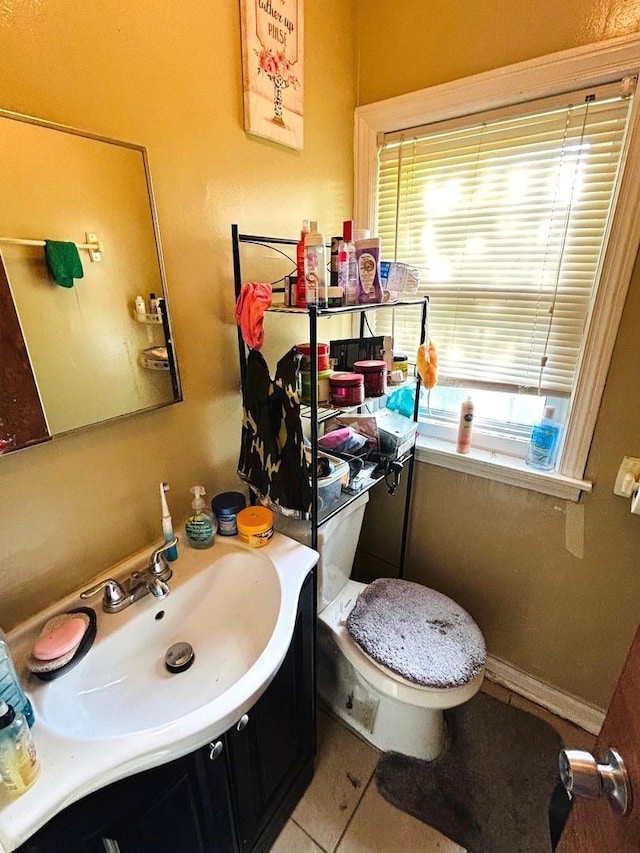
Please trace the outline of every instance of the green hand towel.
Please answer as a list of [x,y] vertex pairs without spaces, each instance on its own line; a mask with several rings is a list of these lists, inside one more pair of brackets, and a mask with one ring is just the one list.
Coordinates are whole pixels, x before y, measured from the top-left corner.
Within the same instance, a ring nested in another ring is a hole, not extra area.
[[56,283],[67,288],[73,287],[74,278],[83,278],[83,269],[77,247],[73,242],[45,240],[45,258],[49,273]]

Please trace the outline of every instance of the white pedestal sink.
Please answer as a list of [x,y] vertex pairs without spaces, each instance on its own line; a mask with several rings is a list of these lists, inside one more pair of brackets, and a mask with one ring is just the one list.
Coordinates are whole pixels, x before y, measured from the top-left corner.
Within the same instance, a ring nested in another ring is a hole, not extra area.
[[[151,594],[118,613],[104,614],[99,597],[94,603],[98,621],[96,641],[82,661],[55,680],[44,682],[32,676],[25,682],[37,719],[32,731],[42,766],[41,776],[30,790],[12,802],[5,796],[0,805],[0,853],[9,853],[66,805],[113,781],[189,753],[223,733],[257,701],[277,671],[292,639],[298,598],[305,577],[317,561],[317,553],[277,533],[267,547],[255,550],[232,538],[218,537],[212,549],[201,551],[190,549],[181,535],[180,557],[172,564],[171,595],[158,601]],[[53,615],[82,605],[77,592],[10,632],[9,643],[19,672],[23,674],[25,659],[45,622]],[[195,656],[193,664],[184,672],[170,673],[164,663],[168,647],[182,641],[192,645]],[[101,575],[120,578],[145,565],[152,549],[146,549]]]

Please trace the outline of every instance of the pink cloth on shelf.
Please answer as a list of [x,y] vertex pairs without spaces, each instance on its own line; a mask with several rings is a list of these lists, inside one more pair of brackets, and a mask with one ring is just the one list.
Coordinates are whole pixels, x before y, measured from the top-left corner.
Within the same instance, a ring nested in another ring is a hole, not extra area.
[[265,310],[271,305],[272,295],[272,288],[270,284],[257,282],[247,282],[242,285],[236,304],[235,314],[237,324],[240,328],[245,343],[250,349],[260,350],[264,341],[263,319]]

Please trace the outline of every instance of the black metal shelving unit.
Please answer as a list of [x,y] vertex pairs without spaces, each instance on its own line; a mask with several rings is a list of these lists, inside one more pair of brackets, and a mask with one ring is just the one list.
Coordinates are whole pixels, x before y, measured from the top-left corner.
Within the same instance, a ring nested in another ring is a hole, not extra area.
[[[317,396],[318,389],[317,380],[318,371],[317,350],[319,321],[336,315],[359,314],[361,339],[366,337],[366,312],[374,310],[391,310],[399,306],[411,306],[421,311],[421,327],[420,343],[424,343],[426,332],[429,300],[426,296],[386,303],[349,306],[338,308],[319,308],[312,306],[304,309],[276,304],[268,309],[267,314],[287,314],[304,315],[308,316],[310,352],[310,404],[301,408],[301,416],[308,417],[310,422],[312,499],[310,518],[312,548],[317,549],[318,539],[318,528],[340,512],[363,492],[348,494],[343,492],[340,499],[326,511],[319,512],[317,467],[318,455],[318,426],[322,421],[339,414],[343,409],[327,406],[319,407]],[[241,247],[247,244],[265,247],[281,254],[283,246],[295,249],[299,240],[241,233],[234,223],[231,228],[235,295],[237,301],[243,283]],[[406,474],[406,495],[403,518],[400,559],[400,577],[404,575],[404,568],[410,512],[411,489],[414,464],[414,449],[399,460]],[[238,327],[238,339],[241,382],[244,388],[248,351]],[[416,390],[413,417],[417,421],[419,404],[420,378],[415,376]],[[384,472],[370,484],[366,491],[385,478]],[[284,293],[284,287],[273,284],[273,293]]]

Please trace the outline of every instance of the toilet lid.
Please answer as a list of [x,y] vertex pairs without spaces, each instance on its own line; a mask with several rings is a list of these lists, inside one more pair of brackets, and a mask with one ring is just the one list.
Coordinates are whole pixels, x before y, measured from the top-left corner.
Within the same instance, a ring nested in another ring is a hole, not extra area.
[[486,660],[486,645],[480,629],[465,610],[445,595],[417,583],[393,578],[383,578],[371,582],[359,596],[347,620],[347,630],[353,639],[373,660],[415,684],[438,688],[458,687],[467,683],[482,671]]

